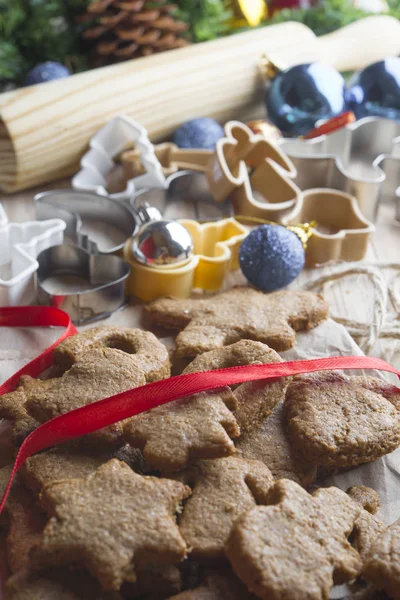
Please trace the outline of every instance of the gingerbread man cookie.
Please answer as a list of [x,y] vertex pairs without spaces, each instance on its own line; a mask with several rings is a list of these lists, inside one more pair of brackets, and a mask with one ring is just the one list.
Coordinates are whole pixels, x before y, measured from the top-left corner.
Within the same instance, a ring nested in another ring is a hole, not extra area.
[[313,328],[326,319],[328,315],[328,305],[320,295],[304,291],[283,291],[266,294],[247,287],[238,287],[206,299],[175,299],[163,298],[148,305],[145,310],[152,323],[172,329],[182,330],[176,338],[176,352],[179,357],[194,357],[205,352],[228,345],[243,339],[249,339],[265,343],[275,350],[280,351],[288,349],[294,345],[296,338],[295,331]]
[[307,459],[322,467],[349,467],[372,461],[394,450],[400,443],[400,415],[394,405],[382,395],[364,386],[361,379],[342,375],[336,372],[321,372],[321,373],[298,376],[293,379],[288,388],[285,403],[285,410],[290,438],[297,451]]

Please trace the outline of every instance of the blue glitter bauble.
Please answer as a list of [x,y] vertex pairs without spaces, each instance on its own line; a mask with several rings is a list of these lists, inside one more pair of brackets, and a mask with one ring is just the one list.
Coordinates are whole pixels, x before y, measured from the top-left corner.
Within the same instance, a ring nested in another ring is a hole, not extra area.
[[205,117],[196,118],[186,122],[177,129],[173,135],[172,141],[180,148],[192,148],[207,149],[211,150],[215,149],[216,143],[220,138],[224,137],[224,131],[222,127],[218,122],[211,118]]
[[349,83],[349,89],[347,95],[349,108],[353,111],[358,119],[367,116],[375,116],[393,119],[400,122],[400,58],[396,57],[391,57],[368,66],[353,77]]
[[58,79],[69,77],[71,73],[66,66],[58,62],[48,61],[49,62],[41,63],[37,64],[34,68],[29,71],[24,81],[24,85],[27,86],[45,82],[52,81]]
[[239,259],[241,270],[250,283],[262,291],[269,292],[285,287],[299,275],[305,265],[305,252],[301,241],[295,233],[282,226],[265,224],[253,230],[244,240],[239,250]]
[[298,65],[281,72],[266,87],[265,97],[268,117],[278,129],[288,136],[297,136],[305,134],[316,126],[317,121],[329,119],[336,115],[340,114],[346,110],[345,93],[345,81],[338,71],[324,63],[317,62],[309,64]]

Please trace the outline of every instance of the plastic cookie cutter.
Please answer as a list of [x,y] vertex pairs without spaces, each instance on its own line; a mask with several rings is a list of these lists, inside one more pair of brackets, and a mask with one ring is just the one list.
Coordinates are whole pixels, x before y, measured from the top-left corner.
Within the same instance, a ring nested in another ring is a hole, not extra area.
[[207,174],[210,190],[217,202],[224,201],[229,197],[233,204],[235,213],[251,217],[263,218],[267,220],[278,221],[293,208],[298,201],[300,194],[300,189],[292,180],[297,173],[293,163],[279,147],[260,135],[254,134],[248,126],[236,121],[231,121],[225,125],[226,136],[217,142],[216,149],[210,162]]
[[[154,145],[154,151],[157,158],[161,165],[164,176],[167,177],[175,173],[180,170],[189,170],[199,172],[205,172],[213,151],[202,149],[187,149],[181,148],[170,142]],[[128,180],[143,174],[145,170],[142,163],[140,150],[137,148],[123,152],[121,156],[121,160],[124,170],[125,179]]]
[[135,215],[142,206],[151,206],[156,208],[164,218],[173,219],[178,219],[182,216],[200,221],[209,221],[233,216],[233,208],[229,199],[221,203],[217,203],[210,192],[206,175],[204,173],[185,170],[172,174],[166,180],[164,189],[151,188],[138,191],[130,201],[130,207]]
[[225,276],[228,272],[239,268],[238,254],[240,246],[249,230],[232,218],[228,218],[217,221],[201,224],[196,221],[182,219],[178,221],[190,232],[193,241],[194,251],[192,256],[180,264],[151,267],[139,263],[132,257],[132,240],[127,241],[124,251],[124,258],[131,266],[132,271],[128,281],[128,287],[129,293],[145,301],[150,301],[163,296],[172,296],[180,298],[186,298],[190,296],[193,290],[199,288],[205,291],[218,291],[223,285]]
[[282,223],[286,225],[292,225],[300,223],[317,223],[311,227],[311,237],[307,240],[306,257],[307,265],[312,266],[338,260],[351,261],[361,260],[366,252],[370,236],[375,230],[375,226],[362,215],[356,199],[347,193],[329,189],[320,188],[305,191],[301,196],[297,205],[287,216],[282,219]]
[[[92,192],[120,200],[128,200],[136,190],[146,187],[164,187],[165,179],[161,165],[156,156],[154,148],[149,139],[145,128],[137,122],[125,116],[118,116],[110,121],[91,139],[89,151],[84,155],[81,161],[81,170],[72,178],[72,185],[75,189]],[[109,194],[107,190],[107,178],[110,174],[115,164],[114,159],[117,155],[134,144],[140,155],[140,159],[145,172],[128,180],[126,189],[121,192]]]
[[127,301],[126,285],[130,272],[130,267],[123,259],[117,256],[106,254],[92,255],[81,247],[63,244],[46,249],[38,255],[37,286],[37,303],[54,306],[63,309],[68,313],[75,324],[81,325],[109,317],[114,312],[124,307]]
[[108,197],[92,193],[66,189],[40,193],[35,196],[36,213],[39,220],[57,217],[66,222],[65,236],[74,244],[78,245],[92,254],[109,254],[121,251],[127,239],[135,233],[137,226],[134,216],[128,207],[117,201]]
[[396,201],[396,218],[400,223],[400,125],[392,120],[374,117],[366,117],[332,133],[308,140],[296,139],[282,139],[279,146],[290,156],[298,172],[296,182],[302,190],[319,187],[329,187],[349,193],[357,198],[362,213],[372,222],[377,217],[379,206],[382,202]]
[[29,221],[21,223],[9,223],[5,211],[0,203],[0,306],[5,306],[31,303],[35,299],[34,275],[38,268],[37,255],[43,250],[51,246],[62,243],[66,225],[61,219],[53,219],[40,222],[36,221]]

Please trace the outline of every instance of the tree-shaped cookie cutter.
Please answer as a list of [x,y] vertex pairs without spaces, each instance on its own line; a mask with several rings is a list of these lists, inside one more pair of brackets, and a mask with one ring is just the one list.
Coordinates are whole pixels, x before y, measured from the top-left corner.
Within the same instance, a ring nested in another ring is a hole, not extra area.
[[[125,116],[118,116],[110,121],[91,138],[89,151],[84,155],[81,161],[81,170],[72,178],[72,184],[75,189],[92,192],[118,200],[128,200],[139,189],[147,187],[163,188],[165,184],[165,178],[162,167],[155,154],[154,147],[148,137],[146,129],[136,121]],[[125,191],[109,194],[107,190],[107,178],[114,166],[114,158],[134,143],[140,154],[140,160],[145,170],[143,174],[128,180]]]
[[259,135],[253,133],[249,127],[237,121],[231,121],[225,125],[225,137],[217,142],[216,149],[210,161],[207,173],[210,191],[217,202],[221,202],[230,197],[236,214],[278,221],[293,208],[298,201],[301,193],[299,188],[292,180],[297,174],[293,163],[279,147]]
[[376,117],[366,117],[330,134],[308,140],[296,139],[281,139],[280,146],[290,157],[297,170],[296,184],[302,189],[328,187],[348,193],[356,197],[362,213],[370,220],[375,220],[381,203],[394,201],[396,208],[396,219],[400,223],[400,124],[392,120]]

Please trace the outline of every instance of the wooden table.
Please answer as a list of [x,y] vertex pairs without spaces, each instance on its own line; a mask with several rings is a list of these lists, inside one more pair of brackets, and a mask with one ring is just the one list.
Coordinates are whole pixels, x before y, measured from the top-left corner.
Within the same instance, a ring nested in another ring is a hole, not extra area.
[[[330,303],[332,314],[339,314],[348,318],[366,321],[372,319],[373,295],[372,286],[365,276],[352,276],[333,286],[326,294],[327,299]],[[394,205],[382,205],[376,225],[376,231],[371,240],[370,246],[365,259],[361,264],[368,262],[400,262],[400,227],[394,220]],[[0,199],[6,211],[10,221],[23,221],[35,218],[33,199],[34,194],[47,189],[64,188],[69,187],[69,180],[64,180],[36,189],[22,192],[12,195],[1,195]],[[400,369],[400,340],[395,341],[387,339],[379,341],[374,348],[372,354],[385,358]],[[322,274],[320,269],[306,269],[295,282],[295,287],[300,287],[308,281],[316,278]],[[396,318],[400,320],[400,316],[398,313]],[[393,305],[389,309],[394,310]]]

